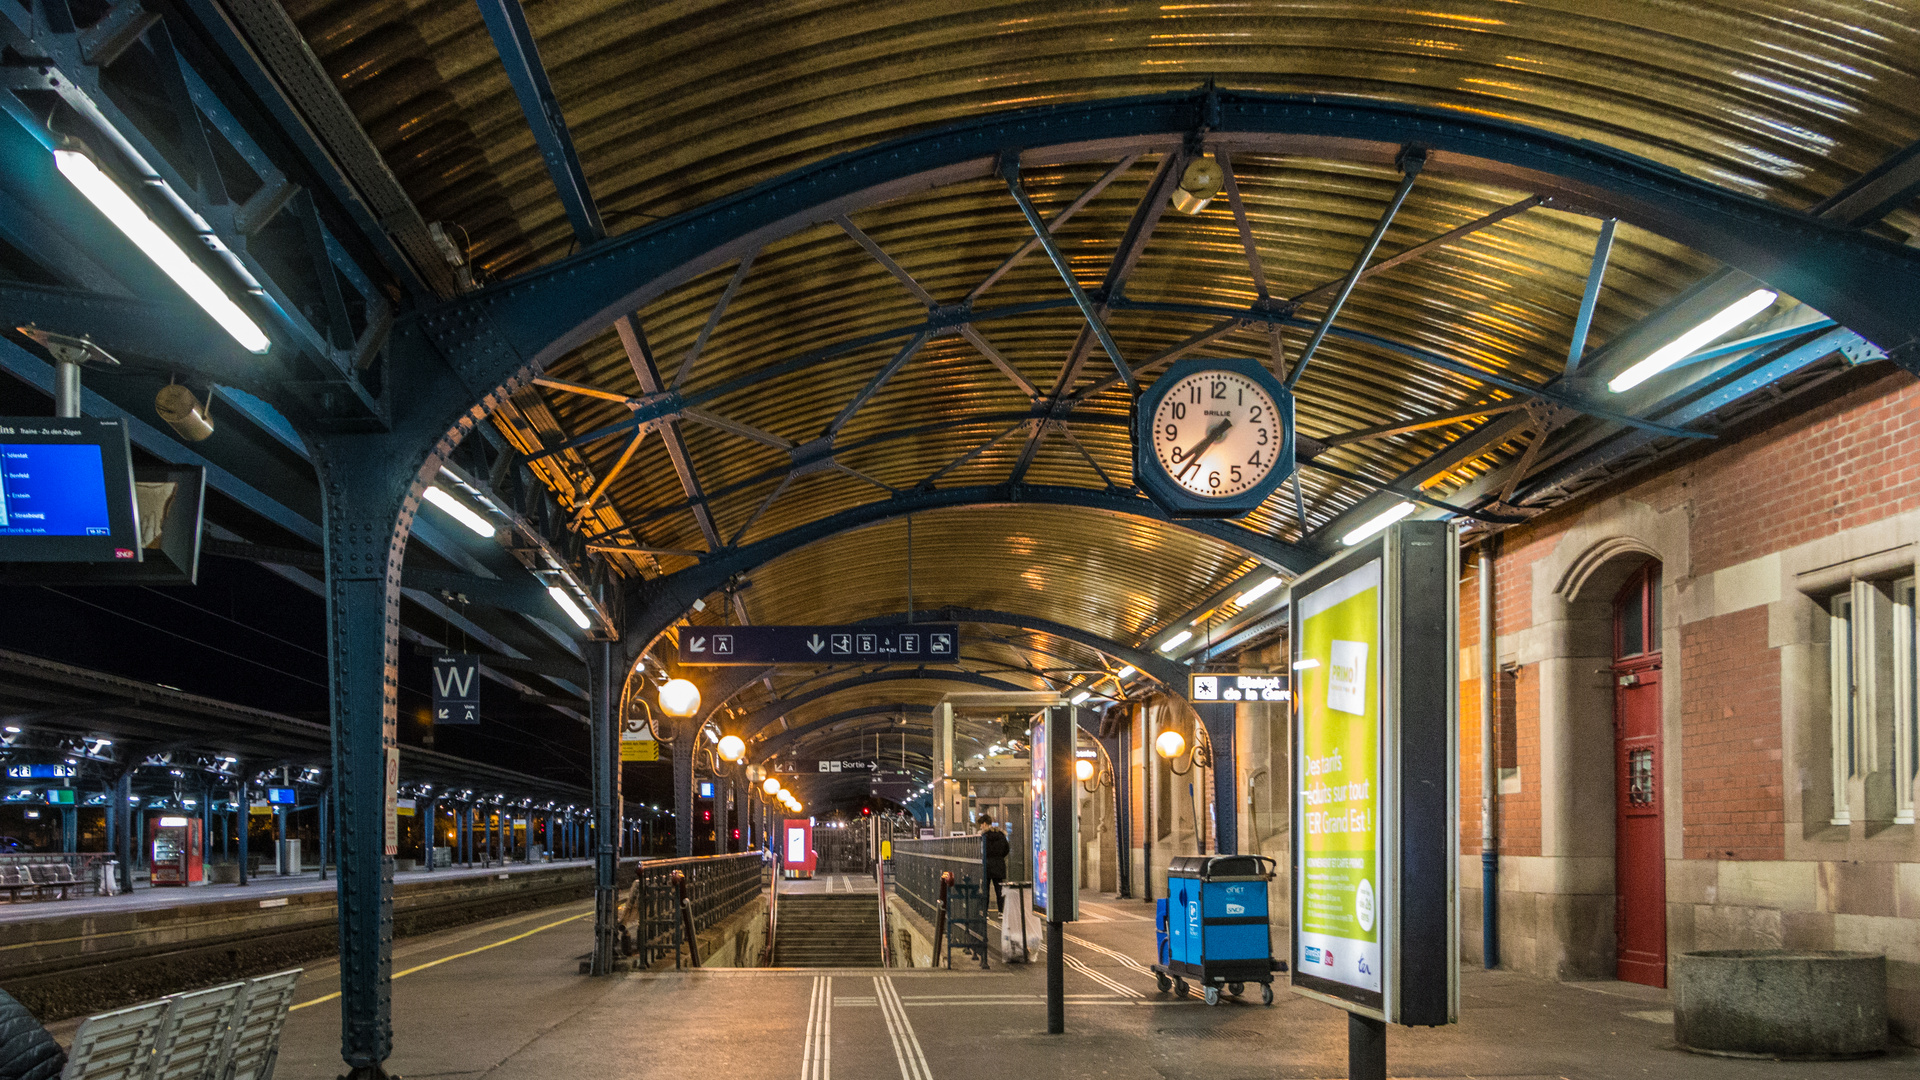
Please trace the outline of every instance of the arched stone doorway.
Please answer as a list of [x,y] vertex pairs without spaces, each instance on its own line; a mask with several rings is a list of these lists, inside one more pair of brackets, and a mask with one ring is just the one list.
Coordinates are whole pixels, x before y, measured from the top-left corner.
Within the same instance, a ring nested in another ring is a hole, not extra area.
[[1664,987],[1666,983],[1666,910],[1662,728],[1661,563],[1648,559],[1630,574],[1613,599],[1615,870],[1616,894],[1616,976],[1623,980]]

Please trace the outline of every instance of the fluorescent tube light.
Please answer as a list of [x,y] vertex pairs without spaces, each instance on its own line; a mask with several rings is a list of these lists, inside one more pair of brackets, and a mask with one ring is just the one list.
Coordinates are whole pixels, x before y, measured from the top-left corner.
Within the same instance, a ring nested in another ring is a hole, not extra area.
[[1170,651],[1188,640],[1193,636],[1191,630],[1182,630],[1160,646],[1161,652]]
[[1237,596],[1233,602],[1237,606],[1243,607],[1255,600],[1268,594],[1282,584],[1282,578],[1274,576]]
[[1091,696],[1089,692],[1084,690],[1070,698],[1070,704],[1077,705],[1085,701]]
[[1115,678],[1119,680],[1123,680],[1128,678],[1135,674],[1137,669],[1131,665],[1126,665],[1115,674]]
[[240,344],[253,354],[266,354],[272,344],[262,330],[188,254],[174,239],[161,230],[143,209],[83,151],[76,149],[55,149],[56,166],[64,177]]
[[1312,669],[1319,667],[1319,661],[1316,659],[1305,659],[1292,664],[1292,669],[1296,671]]
[[1411,514],[1417,508],[1413,502],[1402,502],[1378,515],[1345,535],[1342,539],[1343,546],[1353,546],[1380,532],[1392,524]]
[[1767,289],[1757,289],[1700,323],[1616,376],[1607,385],[1614,394],[1626,391],[1667,369],[1690,354],[1712,342],[1773,304],[1778,298],[1777,292]]
[[558,606],[562,608],[577,626],[584,630],[590,626],[590,620],[569,594],[562,588],[558,586],[550,586],[547,590]]
[[424,489],[423,498],[479,535],[490,538],[495,535],[494,526],[478,513],[441,488],[430,485]]

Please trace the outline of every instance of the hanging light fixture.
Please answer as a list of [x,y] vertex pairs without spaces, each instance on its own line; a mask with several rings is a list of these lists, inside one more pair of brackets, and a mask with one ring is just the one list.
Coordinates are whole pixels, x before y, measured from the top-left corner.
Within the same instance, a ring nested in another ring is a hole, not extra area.
[[698,712],[701,701],[700,691],[696,685],[685,679],[675,678],[670,680],[661,687],[659,693],[659,702],[662,709],[667,715],[678,718],[688,718]]

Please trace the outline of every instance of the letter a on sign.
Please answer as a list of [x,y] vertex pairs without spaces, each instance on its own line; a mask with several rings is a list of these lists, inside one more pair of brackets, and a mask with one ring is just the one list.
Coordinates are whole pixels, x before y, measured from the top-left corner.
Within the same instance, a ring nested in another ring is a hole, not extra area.
[[477,675],[478,661],[474,656],[457,654],[435,657],[433,663],[433,680],[434,688],[433,721],[435,725],[479,725],[480,689]]

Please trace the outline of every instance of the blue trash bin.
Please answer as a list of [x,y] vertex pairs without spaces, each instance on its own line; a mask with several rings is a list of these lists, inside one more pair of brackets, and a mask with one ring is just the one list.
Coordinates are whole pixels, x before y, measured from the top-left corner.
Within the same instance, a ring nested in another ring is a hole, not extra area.
[[1189,980],[1199,983],[1209,1004],[1218,1004],[1223,990],[1237,997],[1247,983],[1261,983],[1263,1002],[1271,1005],[1273,974],[1286,968],[1271,956],[1268,893],[1275,861],[1261,856],[1178,856],[1169,862],[1168,897],[1156,905],[1156,920],[1160,957],[1153,969],[1162,992],[1172,987],[1183,997]]

